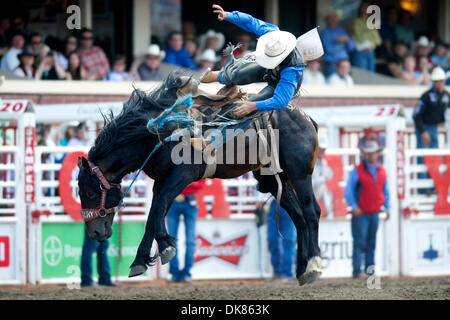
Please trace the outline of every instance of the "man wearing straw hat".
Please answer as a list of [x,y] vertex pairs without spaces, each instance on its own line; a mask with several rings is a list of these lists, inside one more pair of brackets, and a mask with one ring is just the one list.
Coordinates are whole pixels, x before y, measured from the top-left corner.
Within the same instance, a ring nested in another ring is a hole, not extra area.
[[364,270],[366,274],[374,274],[376,236],[379,219],[379,213],[384,205],[387,216],[386,221],[389,217],[390,205],[386,172],[379,160],[379,156],[381,149],[375,140],[368,140],[361,148],[362,162],[351,171],[345,190],[345,198],[347,203],[351,208],[352,217],[351,224],[351,229],[353,240],[353,255],[352,259],[353,273],[354,278],[360,277],[362,273],[361,268],[363,254],[365,259]]
[[[202,82],[213,82],[218,81],[223,84],[230,85],[235,84],[239,85],[267,81],[268,85],[259,93],[235,109],[233,114],[237,117],[241,117],[256,111],[270,111],[285,108],[298,90],[304,66],[304,60],[308,60],[301,48],[297,48],[297,38],[292,34],[285,31],[280,31],[278,27],[266,22],[257,19],[247,14],[238,11],[226,12],[218,5],[213,5],[214,12],[218,14],[218,21],[226,20],[238,26],[248,32],[252,32],[259,37],[256,50],[253,54],[247,56],[235,63],[230,51],[230,57],[222,71],[218,72],[210,72],[204,75]],[[319,44],[312,54],[316,60],[323,52],[319,39]]]

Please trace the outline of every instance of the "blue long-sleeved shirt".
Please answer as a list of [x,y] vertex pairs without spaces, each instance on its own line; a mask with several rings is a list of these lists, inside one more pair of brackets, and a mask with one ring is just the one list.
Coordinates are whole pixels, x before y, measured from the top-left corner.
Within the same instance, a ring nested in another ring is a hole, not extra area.
[[334,28],[326,27],[321,33],[320,35],[324,50],[323,60],[327,62],[336,63],[342,59],[349,59],[349,52],[353,51],[355,47],[353,40],[351,39],[346,43],[340,43],[336,42],[336,38],[343,36],[349,36],[343,29],[338,27]]
[[[355,208],[359,207],[355,194],[358,178],[359,178],[357,169],[355,168],[351,171],[345,190],[344,195],[347,203],[350,207]],[[387,211],[390,211],[390,203],[388,185],[386,179],[383,189],[383,193],[385,201],[384,202],[384,206]],[[376,182],[377,174],[377,170],[379,165],[378,162],[374,168],[365,160],[363,160]]]
[[163,61],[163,62],[183,67],[188,68],[193,70],[197,70],[198,68],[190,57],[186,49],[182,48],[178,51],[176,51],[171,48],[167,48],[166,53],[166,55]]
[[[261,101],[256,102],[258,112],[259,111],[268,111],[285,108],[292,98],[294,94],[303,71],[303,66],[296,66],[294,67],[287,67],[280,72],[280,79],[271,98]],[[267,33],[280,30],[277,26],[271,24],[255,18],[250,15],[236,11],[231,12],[226,12],[227,16],[226,20],[234,24],[248,32],[252,32],[259,37]]]

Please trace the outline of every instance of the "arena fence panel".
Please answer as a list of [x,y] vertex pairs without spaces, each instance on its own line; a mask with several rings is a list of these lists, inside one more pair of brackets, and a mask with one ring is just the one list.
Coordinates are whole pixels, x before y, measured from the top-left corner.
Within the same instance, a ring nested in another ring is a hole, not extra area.
[[33,202],[34,182],[33,170],[34,162],[34,140],[35,134],[34,130],[35,122],[33,105],[28,100],[0,100],[0,230],[0,284],[22,284],[26,282],[27,266],[27,239],[26,234],[28,205]]

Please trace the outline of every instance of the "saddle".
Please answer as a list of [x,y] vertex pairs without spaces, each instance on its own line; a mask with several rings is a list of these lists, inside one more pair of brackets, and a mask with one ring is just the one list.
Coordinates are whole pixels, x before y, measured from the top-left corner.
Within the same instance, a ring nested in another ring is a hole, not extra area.
[[207,122],[215,120],[219,114],[223,114],[228,112],[231,110],[230,106],[237,102],[244,102],[248,95],[237,85],[223,86],[216,94],[210,94],[198,88],[196,95],[192,97],[194,104],[190,107],[188,112],[191,117],[198,121]]

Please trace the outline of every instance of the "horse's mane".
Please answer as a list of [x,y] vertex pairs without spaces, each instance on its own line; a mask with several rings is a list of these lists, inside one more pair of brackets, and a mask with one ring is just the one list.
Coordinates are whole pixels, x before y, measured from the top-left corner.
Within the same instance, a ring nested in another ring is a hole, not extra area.
[[108,115],[102,114],[104,121],[104,126],[95,141],[94,145],[89,152],[89,158],[94,162],[101,159],[107,155],[124,147],[134,144],[138,141],[149,138],[152,134],[148,131],[146,126],[149,119],[170,106],[175,102],[177,97],[176,91],[184,85],[178,79],[183,75],[181,71],[176,70],[170,73],[163,83],[154,90],[147,94],[143,91],[135,88],[129,98],[123,105],[122,111],[115,117],[111,111]]

